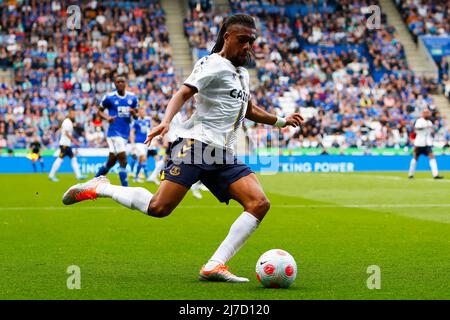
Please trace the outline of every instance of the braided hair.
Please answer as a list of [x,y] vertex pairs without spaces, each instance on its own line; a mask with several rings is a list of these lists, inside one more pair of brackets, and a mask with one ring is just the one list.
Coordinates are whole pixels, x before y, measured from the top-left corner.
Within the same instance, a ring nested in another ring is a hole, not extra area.
[[224,40],[224,36],[230,26],[238,24],[254,29],[256,29],[255,21],[250,15],[244,14],[235,14],[231,16],[226,18],[225,18],[220,29],[216,43],[211,52],[212,53],[219,53],[223,48],[225,42]]

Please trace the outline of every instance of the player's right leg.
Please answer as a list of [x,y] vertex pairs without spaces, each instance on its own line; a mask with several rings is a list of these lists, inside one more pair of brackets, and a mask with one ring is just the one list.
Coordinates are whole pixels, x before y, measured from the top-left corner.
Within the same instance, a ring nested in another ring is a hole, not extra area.
[[413,157],[410,162],[410,164],[408,176],[409,179],[413,179],[414,177],[415,170],[418,158],[420,155],[418,152],[417,147],[414,147],[413,153]]
[[157,153],[155,156],[154,154],[155,167],[151,174],[147,180],[149,182],[153,182],[158,185],[160,183],[158,179],[158,177],[160,173],[164,167],[164,158],[161,158],[161,160]]
[[154,195],[145,188],[137,187],[127,187],[112,185],[106,177],[101,176],[93,179],[85,183],[75,185],[67,190],[63,196],[63,203],[69,205],[86,200],[94,200],[98,198],[110,198],[122,205],[133,210],[138,210],[145,214],[155,217],[161,218],[167,216],[173,211],[183,198],[188,190],[188,188],[178,183],[167,180],[163,181]]
[[60,146],[60,152],[58,156],[55,160],[49,173],[49,174],[48,178],[52,181],[56,182],[60,180],[56,178],[55,175],[57,171],[60,167],[63,162],[63,158],[66,156],[65,151],[67,147],[65,146]]

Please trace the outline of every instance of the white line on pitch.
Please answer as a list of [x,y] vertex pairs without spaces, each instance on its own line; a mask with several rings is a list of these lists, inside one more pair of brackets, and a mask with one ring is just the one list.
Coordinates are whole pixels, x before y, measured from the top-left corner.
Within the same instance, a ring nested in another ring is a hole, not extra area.
[[[355,208],[419,208],[442,207],[450,207],[450,204],[320,204],[314,205],[290,204],[282,205],[284,204],[276,205],[271,205],[271,208],[336,208],[340,207]],[[45,210],[65,210],[69,209],[84,210],[103,210],[120,209],[120,206],[109,206],[75,207],[64,207],[0,207],[0,211],[11,211],[30,210],[34,211]],[[233,205],[229,206],[221,205],[181,205],[177,208],[184,209],[191,209],[212,208],[216,209],[225,208],[239,208],[242,206]]]
[[[409,181],[409,179],[405,177],[405,178],[393,176],[370,175],[359,174],[355,174],[351,176],[362,177],[373,178],[387,180],[392,180],[401,181],[401,180],[405,181]],[[414,179],[410,181],[421,181],[441,183],[450,183],[450,180],[438,180],[430,178],[414,178]]]

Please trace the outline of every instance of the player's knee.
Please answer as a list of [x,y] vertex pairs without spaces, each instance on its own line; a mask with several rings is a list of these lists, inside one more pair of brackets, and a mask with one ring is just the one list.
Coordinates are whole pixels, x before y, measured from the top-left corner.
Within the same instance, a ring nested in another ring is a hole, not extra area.
[[172,211],[172,207],[166,204],[156,201],[154,202],[150,202],[148,209],[148,213],[149,215],[154,217],[161,218],[168,216]]
[[270,208],[270,201],[266,198],[268,197],[262,197],[251,201],[248,205],[246,209],[248,211],[257,215],[257,218],[262,219],[269,210]]

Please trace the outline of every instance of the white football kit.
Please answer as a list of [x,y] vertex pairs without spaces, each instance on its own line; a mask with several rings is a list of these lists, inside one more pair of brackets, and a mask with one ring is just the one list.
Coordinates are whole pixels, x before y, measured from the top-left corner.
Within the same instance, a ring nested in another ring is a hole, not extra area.
[[245,116],[250,95],[249,75],[247,70],[243,67],[235,67],[229,60],[224,58],[218,54],[215,53],[201,59],[196,63],[192,73],[183,84],[196,88],[198,92],[195,96],[196,104],[196,110],[189,120],[180,125],[177,130],[178,137],[195,139],[211,145],[232,151],[235,147],[237,131]]
[[68,133],[71,135],[73,135],[73,124],[70,118],[66,118],[63,122],[61,126],[61,135],[59,143],[60,146],[63,146],[70,147],[72,142],[71,141],[67,134]]
[[429,120],[427,120],[424,118],[419,118],[416,122],[414,128],[415,126],[415,130],[416,136],[414,142],[414,146],[419,147],[425,147],[430,146],[430,148],[433,144],[432,133],[433,122]]
[[170,142],[174,142],[178,137],[178,132],[179,128],[183,123],[183,117],[181,113],[179,111],[174,117],[170,123],[169,131],[167,133],[167,140]]

